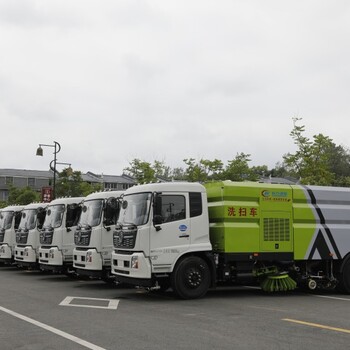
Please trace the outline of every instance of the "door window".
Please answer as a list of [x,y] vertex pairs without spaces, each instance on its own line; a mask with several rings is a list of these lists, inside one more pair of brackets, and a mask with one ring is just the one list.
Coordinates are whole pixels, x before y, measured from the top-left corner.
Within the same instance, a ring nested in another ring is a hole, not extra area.
[[185,219],[186,216],[185,197],[180,195],[162,195],[161,198],[161,211],[162,219],[163,223],[171,222]]

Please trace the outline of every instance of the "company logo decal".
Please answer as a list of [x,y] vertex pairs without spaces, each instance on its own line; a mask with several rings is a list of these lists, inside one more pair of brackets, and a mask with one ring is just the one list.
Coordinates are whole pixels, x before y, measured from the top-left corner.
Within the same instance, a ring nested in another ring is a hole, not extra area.
[[187,226],[184,224],[183,224],[179,226],[179,230],[182,232],[186,232],[187,230]]
[[264,201],[281,202],[290,202],[292,198],[288,198],[289,196],[288,192],[284,191],[274,191],[264,190],[261,192],[262,198]]

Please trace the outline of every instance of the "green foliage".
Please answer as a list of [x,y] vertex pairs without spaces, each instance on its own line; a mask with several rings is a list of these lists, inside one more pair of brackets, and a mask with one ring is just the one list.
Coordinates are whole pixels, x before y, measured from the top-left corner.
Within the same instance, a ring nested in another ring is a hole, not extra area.
[[228,162],[228,164],[225,169],[223,173],[224,178],[229,180],[236,181],[246,181],[248,180],[255,181],[258,179],[258,175],[254,173],[247,163],[252,160],[250,160],[250,154],[246,154],[242,152],[241,153],[237,153],[236,157]]
[[56,181],[56,198],[63,197],[76,197],[85,196],[91,193],[102,189],[102,185],[92,185],[87,183],[83,181],[80,171],[74,171],[73,172],[71,168],[67,168],[58,174],[58,178]]
[[196,162],[194,158],[188,158],[190,159],[185,159],[183,160],[187,167],[185,171],[185,180],[191,182],[203,182],[207,180],[207,175],[206,170],[201,161],[197,162]]
[[40,194],[29,187],[21,188],[16,188],[12,186],[11,186],[9,190],[9,195],[7,205],[11,205],[16,204],[21,205],[25,205],[29,204],[33,202],[37,202],[41,201]]
[[290,175],[301,179],[301,183],[316,185],[345,185],[348,181],[347,177],[350,176],[350,170],[349,163],[350,157],[348,151],[342,147],[334,144],[332,139],[322,134],[314,135],[312,139],[307,138],[304,134],[305,130],[305,126],[296,125],[302,118],[293,118],[294,128],[290,134],[298,148],[294,154],[289,153],[283,156],[285,169]]
[[223,169],[223,164],[221,160],[215,159],[213,161],[206,159],[200,159],[197,163],[194,158],[190,158],[183,160],[187,167],[184,173],[184,180],[191,182],[202,182],[210,180],[219,180],[221,177]]
[[162,171],[162,167],[161,162],[155,162],[156,169],[153,168],[150,163],[143,161],[139,159],[135,159],[130,162],[129,163],[129,167],[125,168],[124,171],[126,171],[128,175],[133,177],[136,181],[137,183],[142,184],[146,183],[155,182],[156,180],[156,170],[159,172]]
[[169,179],[179,181],[185,181],[185,177],[186,177],[184,169],[180,167],[178,167],[171,170]]

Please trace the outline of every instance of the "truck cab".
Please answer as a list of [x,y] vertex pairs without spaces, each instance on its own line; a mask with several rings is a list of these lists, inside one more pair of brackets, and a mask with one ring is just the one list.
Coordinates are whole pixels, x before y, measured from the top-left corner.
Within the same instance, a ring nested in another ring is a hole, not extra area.
[[15,261],[18,267],[37,267],[38,263],[40,242],[39,238],[40,236],[40,230],[42,229],[46,213],[47,203],[33,203],[24,207],[22,211],[20,223],[16,232]]
[[106,191],[91,194],[84,198],[82,205],[82,210],[79,222],[74,236],[73,267],[78,275],[83,275],[95,278],[100,278],[106,281],[110,281],[111,255],[113,247],[113,231],[119,215],[119,202],[123,192],[121,191]]
[[81,203],[84,197],[76,197],[72,198],[60,198],[52,201],[47,208],[45,220],[40,235],[39,262],[41,270],[53,271],[54,272],[73,272],[73,258],[74,236],[81,213]]
[[[209,238],[209,226],[206,193],[205,188],[197,183],[158,183],[132,187],[125,192],[123,199],[121,211],[114,235],[114,250],[112,254],[112,272],[116,277],[117,281],[146,287],[166,289],[171,285],[174,289],[178,283],[171,282],[181,277],[182,271],[188,271],[187,278],[184,282],[188,293],[202,293],[201,289],[207,289],[211,282],[209,268],[212,272],[214,264],[211,252],[212,248]],[[205,277],[202,270],[206,270]]]
[[15,246],[16,242],[16,231],[18,228],[20,222],[23,206],[16,205],[3,208],[0,213],[0,261],[9,264],[13,263],[14,259]]

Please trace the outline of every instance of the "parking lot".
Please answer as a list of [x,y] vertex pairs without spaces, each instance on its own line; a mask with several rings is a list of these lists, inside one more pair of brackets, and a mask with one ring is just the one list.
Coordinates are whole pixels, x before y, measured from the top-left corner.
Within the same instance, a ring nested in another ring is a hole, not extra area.
[[78,349],[110,350],[115,349],[295,349],[348,349],[350,340],[350,296],[332,292],[311,294],[298,292],[276,295],[268,295],[255,288],[244,287],[218,288],[209,292],[205,298],[198,300],[179,300],[174,298],[171,292],[163,293],[150,293],[143,290],[111,285],[95,280],[82,280],[34,271],[27,271],[3,265],[0,268],[0,349],[36,349]]

